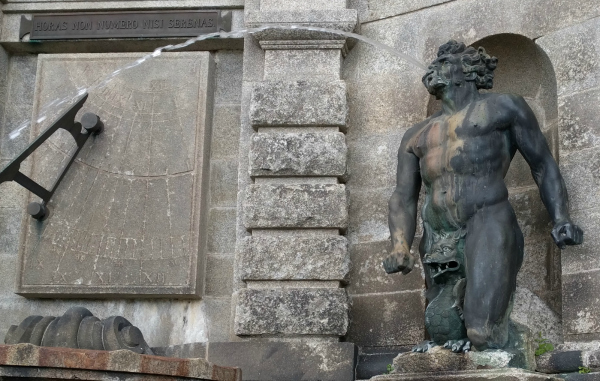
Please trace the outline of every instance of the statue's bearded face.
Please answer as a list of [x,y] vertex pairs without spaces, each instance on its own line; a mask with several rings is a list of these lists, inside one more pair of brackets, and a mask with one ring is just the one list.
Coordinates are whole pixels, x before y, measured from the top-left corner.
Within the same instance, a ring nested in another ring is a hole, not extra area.
[[439,57],[432,62],[428,68],[428,70],[421,80],[430,94],[434,95],[439,99],[444,91],[453,83],[460,83],[464,80],[464,76],[460,54],[453,55],[451,54],[447,54]]

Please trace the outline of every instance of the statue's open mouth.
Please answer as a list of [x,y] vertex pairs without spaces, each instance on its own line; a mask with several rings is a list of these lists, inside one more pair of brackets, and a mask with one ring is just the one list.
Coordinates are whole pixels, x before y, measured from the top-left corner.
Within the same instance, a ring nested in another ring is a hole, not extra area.
[[459,264],[457,261],[451,260],[452,261],[442,263],[436,262],[425,263],[431,268],[432,273],[432,277],[436,277],[440,275],[449,271],[457,271],[459,268]]

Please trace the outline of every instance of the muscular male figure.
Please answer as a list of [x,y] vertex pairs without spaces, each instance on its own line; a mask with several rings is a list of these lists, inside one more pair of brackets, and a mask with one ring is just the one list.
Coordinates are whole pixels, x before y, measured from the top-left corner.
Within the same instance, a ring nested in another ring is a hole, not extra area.
[[[503,179],[514,155],[518,149],[529,165],[543,201],[554,224],[551,234],[559,248],[583,242],[583,231],[570,221],[565,184],[532,111],[521,96],[506,94],[480,94],[478,88],[490,89],[497,59],[488,55],[483,48],[475,49],[452,40],[440,47],[437,58],[430,65],[422,80],[428,91],[442,101],[442,110],[409,129],[403,137],[398,154],[397,186],[389,202],[389,224],[393,246],[392,254],[382,263],[387,273],[402,272],[406,274],[412,270],[415,260],[410,251],[415,232],[418,195],[422,182],[426,190],[425,201],[421,212],[425,230],[419,250],[424,263],[435,262],[442,254],[430,253],[435,237],[456,237],[456,248],[447,249],[457,258],[447,263],[434,263],[426,274],[429,302],[443,284],[434,280],[438,273],[460,269],[464,274],[463,291],[448,291],[447,298],[456,297],[462,305],[452,305],[459,308],[465,329],[453,331],[466,333],[467,337],[460,341],[456,336],[449,346],[458,341],[460,345],[452,347],[454,351],[468,350],[471,343],[479,350],[504,347],[508,340],[508,323],[517,274],[523,261],[523,237],[513,209],[508,201],[508,192]],[[462,277],[456,275],[453,282]]]

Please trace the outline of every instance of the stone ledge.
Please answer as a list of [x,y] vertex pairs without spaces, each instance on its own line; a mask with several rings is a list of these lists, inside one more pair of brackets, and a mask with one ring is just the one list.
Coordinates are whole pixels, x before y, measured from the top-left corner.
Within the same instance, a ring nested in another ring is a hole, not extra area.
[[343,336],[346,332],[349,324],[348,315],[348,299],[344,289],[295,288],[287,289],[247,289],[239,290],[237,302],[234,326],[235,335],[322,335]]
[[547,375],[519,369],[496,369],[492,370],[475,370],[467,371],[445,372],[423,373],[390,374],[377,376],[370,379],[372,381],[399,381],[442,380],[446,381],[457,380],[465,380],[482,381],[486,380],[505,381],[557,381],[561,378],[555,378]]
[[239,254],[241,278],[245,280],[343,280],[348,276],[350,268],[350,260],[347,248],[347,239],[342,236],[266,236],[258,237],[246,237],[242,243]]
[[252,91],[250,110],[250,122],[254,127],[269,126],[279,127],[284,126],[293,126],[338,127],[345,130],[347,120],[348,108],[346,93],[346,85],[344,81],[337,80],[328,82],[316,81],[265,81],[255,84]]
[[179,359],[137,354],[129,350],[103,351],[50,347],[40,347],[29,344],[17,344],[15,345],[0,345],[0,367],[33,367],[87,370],[132,373],[139,375],[141,380],[147,375],[158,375],[174,377],[184,377],[203,380],[228,381],[241,381],[241,370],[237,368],[222,367],[210,363],[203,359]]
[[244,224],[247,229],[264,228],[332,228],[345,229],[347,225],[348,215],[345,186],[340,184],[255,184],[247,187],[244,203]]
[[[351,32],[356,28],[358,21],[358,12],[353,9],[330,10],[297,10],[275,11],[250,11],[246,12],[245,17],[246,26],[250,28],[255,28],[265,26],[286,26],[293,25],[318,27],[347,32]],[[275,28],[253,33],[253,36],[260,41],[277,40],[344,40],[347,38],[340,34],[328,33],[298,29],[279,29]]]
[[252,136],[250,155],[250,175],[254,177],[265,176],[342,176],[346,173],[346,164],[347,150],[344,133],[259,133]]

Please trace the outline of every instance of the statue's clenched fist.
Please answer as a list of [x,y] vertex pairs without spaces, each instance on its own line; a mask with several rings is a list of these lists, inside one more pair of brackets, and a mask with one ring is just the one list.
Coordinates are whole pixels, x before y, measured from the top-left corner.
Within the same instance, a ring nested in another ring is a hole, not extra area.
[[568,245],[578,245],[583,243],[583,231],[576,225],[569,222],[563,222],[555,225],[551,233],[552,237],[559,248],[564,249]]
[[388,274],[400,272],[404,274],[408,274],[413,268],[415,262],[415,258],[412,254],[408,253],[402,253],[397,251],[393,251],[383,262],[383,267]]

